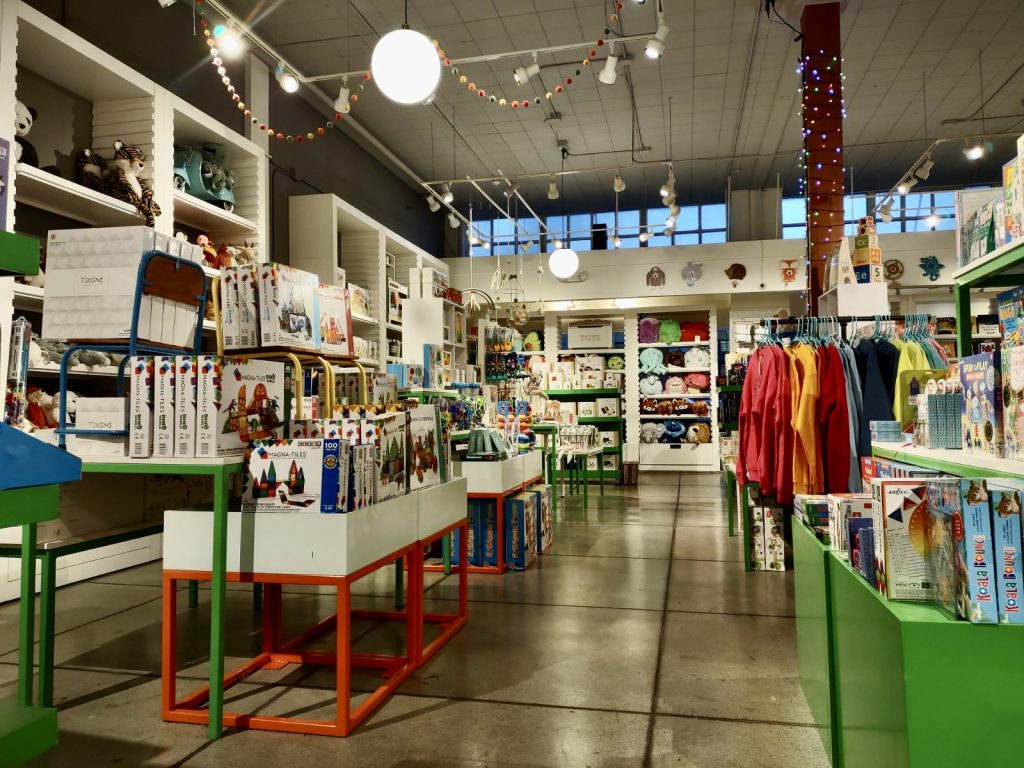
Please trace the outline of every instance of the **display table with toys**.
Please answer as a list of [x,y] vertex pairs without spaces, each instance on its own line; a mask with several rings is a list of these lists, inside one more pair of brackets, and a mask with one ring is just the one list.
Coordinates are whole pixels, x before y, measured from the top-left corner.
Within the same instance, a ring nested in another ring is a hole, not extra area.
[[[227,688],[263,668],[279,669],[288,664],[336,665],[338,709],[333,721],[220,711],[223,726],[345,737],[389,697],[414,670],[427,661],[467,622],[467,569],[460,564],[459,602],[456,614],[425,614],[423,607],[423,553],[426,546],[461,529],[461,564],[465,564],[466,520],[465,514],[466,479],[457,478],[449,482],[396,497],[344,514],[282,514],[278,512],[230,512],[227,517],[227,580],[266,585],[261,654],[217,681]],[[162,714],[165,721],[202,724],[211,716],[203,705],[211,694],[205,688],[179,699],[177,694],[176,619],[177,581],[210,578],[210,511],[168,511],[165,537]],[[407,559],[410,583],[408,603],[404,611],[353,611],[351,604],[351,584],[397,559]],[[288,584],[329,586],[337,589],[336,612],[286,641],[281,634],[282,586]],[[406,652],[404,656],[354,653],[351,648],[351,618],[396,620],[406,623]],[[380,669],[385,681],[353,709],[351,698],[351,676],[353,667]],[[336,628],[336,649],[331,652],[303,649],[304,644]],[[427,644],[423,623],[439,623],[441,632]]]

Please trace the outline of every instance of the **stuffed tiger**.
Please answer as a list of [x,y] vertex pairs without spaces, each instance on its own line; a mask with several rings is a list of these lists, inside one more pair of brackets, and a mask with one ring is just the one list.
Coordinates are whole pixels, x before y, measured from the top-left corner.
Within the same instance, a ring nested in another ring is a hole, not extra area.
[[105,160],[98,154],[87,148],[80,153],[76,163],[76,181],[83,186],[98,192],[107,193],[109,188],[110,171]]
[[153,199],[152,189],[140,177],[145,168],[145,155],[138,147],[127,145],[119,139],[114,144],[113,174],[109,194],[115,198],[129,203],[139,210],[145,218],[146,225],[152,227],[155,223],[155,218],[161,214],[159,206]]

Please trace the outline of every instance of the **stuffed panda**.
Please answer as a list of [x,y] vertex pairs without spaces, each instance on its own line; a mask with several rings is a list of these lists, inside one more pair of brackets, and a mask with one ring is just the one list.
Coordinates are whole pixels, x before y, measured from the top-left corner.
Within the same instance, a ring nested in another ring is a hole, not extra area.
[[39,166],[39,159],[35,148],[26,138],[32,127],[38,113],[33,107],[29,107],[17,100],[15,106],[15,145],[13,149],[14,161],[35,167]]

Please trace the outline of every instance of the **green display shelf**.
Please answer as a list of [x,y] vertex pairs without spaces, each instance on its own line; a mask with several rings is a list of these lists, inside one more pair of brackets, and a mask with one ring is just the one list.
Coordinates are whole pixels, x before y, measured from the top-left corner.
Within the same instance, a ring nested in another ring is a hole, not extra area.
[[620,390],[616,388],[602,388],[598,389],[557,389],[545,390],[545,394],[550,398],[556,399],[563,397],[567,398],[571,397],[602,396],[616,396],[622,394]]
[[933,449],[885,443],[872,443],[872,452],[874,456],[893,460],[966,478],[980,477],[987,478],[1019,479],[1024,478],[1024,462],[1003,459],[968,453],[962,450],[944,449]]
[[741,385],[722,385],[717,387],[718,393],[741,393],[743,386]]
[[621,454],[622,450],[622,446],[621,445],[617,446],[603,446],[603,453],[608,454],[617,455]]
[[833,725],[835,706],[834,673],[833,668],[831,610],[829,596],[828,547],[821,543],[808,527],[794,518],[792,529],[793,543],[795,607],[799,674],[802,688],[829,759],[836,765],[835,755],[837,751],[834,742],[838,734]]
[[592,424],[596,425],[607,424],[619,424],[623,421],[622,417],[606,417],[602,416],[592,417],[578,417],[578,424]]
[[24,705],[11,701],[1,701],[0,706],[0,766],[16,766],[41,754],[56,745],[58,728],[56,708]]
[[957,323],[958,355],[963,356],[970,353],[973,340],[971,330],[971,289],[988,288],[1010,288],[1024,285],[1024,243],[1019,239],[1011,243],[1001,246],[986,256],[954,272],[954,295]]
[[[1020,662],[1024,639],[1024,625],[977,625],[948,618],[932,605],[891,602],[877,593],[834,552],[828,552],[827,559],[831,611],[836,700],[837,756],[832,764],[846,768],[934,768],[938,766],[1006,766],[1020,764],[1020,745],[1015,737],[1021,723],[1016,701],[1024,687],[1024,666]],[[1008,695],[1014,703],[1007,707]]]
[[40,244],[37,239],[23,235],[11,233],[0,230],[0,275],[37,275],[39,271],[39,260]]

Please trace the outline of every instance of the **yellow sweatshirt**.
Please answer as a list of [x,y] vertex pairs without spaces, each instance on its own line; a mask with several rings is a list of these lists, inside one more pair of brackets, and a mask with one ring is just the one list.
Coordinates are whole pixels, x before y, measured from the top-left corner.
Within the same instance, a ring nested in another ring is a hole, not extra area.
[[820,493],[825,485],[819,444],[817,418],[817,404],[820,397],[816,353],[814,349],[803,344],[793,346],[791,372],[794,406],[792,419],[794,434],[793,467],[794,493]]

